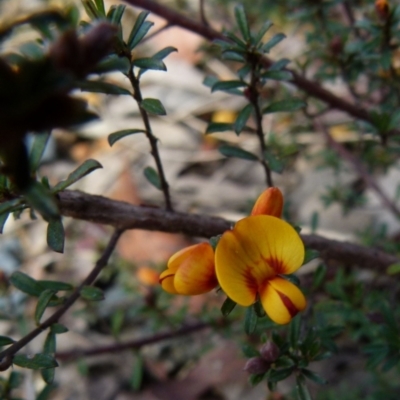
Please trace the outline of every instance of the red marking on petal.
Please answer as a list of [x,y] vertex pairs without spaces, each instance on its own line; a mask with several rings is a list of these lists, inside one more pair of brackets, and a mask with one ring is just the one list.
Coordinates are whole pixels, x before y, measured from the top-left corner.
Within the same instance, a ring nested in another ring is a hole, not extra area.
[[287,309],[292,318],[296,316],[299,311],[293,303],[290,298],[281,292],[277,290],[276,291],[280,297],[284,305]]
[[252,292],[256,293],[258,288],[257,282],[252,274],[252,268],[247,266],[245,272],[244,270],[243,276],[245,284],[249,289]]
[[274,270],[277,275],[280,274],[285,274],[285,266],[282,260],[279,259],[274,257],[271,257],[263,260]]

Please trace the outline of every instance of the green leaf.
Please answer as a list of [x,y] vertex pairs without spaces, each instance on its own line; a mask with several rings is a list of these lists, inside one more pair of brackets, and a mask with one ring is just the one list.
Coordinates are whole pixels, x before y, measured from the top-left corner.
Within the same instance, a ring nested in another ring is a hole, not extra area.
[[47,133],[38,133],[34,135],[34,138],[29,157],[30,167],[31,172],[36,172],[39,166],[48,141],[50,137],[50,132],[45,132]]
[[81,289],[80,293],[81,297],[87,300],[94,301],[99,301],[104,300],[104,294],[102,290],[96,287],[90,286],[85,286]]
[[[255,386],[261,382],[262,381],[263,381],[266,374],[265,373],[263,374],[254,374],[249,377],[249,382],[251,386]],[[272,389],[271,392],[273,391]]]
[[210,122],[209,125],[208,125],[205,133],[208,134],[219,132],[230,131],[234,130],[233,129],[233,124],[231,123],[224,123],[214,122]]
[[246,310],[244,324],[244,329],[246,334],[248,335],[253,334],[255,330],[257,325],[258,319],[253,307],[248,307]]
[[272,64],[268,69],[268,71],[277,71],[281,70],[287,66],[291,61],[288,59],[285,58],[281,59]]
[[320,257],[320,255],[319,251],[311,249],[306,249],[305,251],[305,255],[303,263],[303,265],[319,257]]
[[237,6],[234,11],[236,20],[239,28],[241,32],[242,36],[245,40],[245,41],[249,41],[250,39],[250,32],[246,14],[243,6]]
[[6,336],[1,336],[0,334],[0,347],[9,345],[14,343],[15,341],[13,339]]
[[14,199],[1,203],[0,206],[0,214],[8,213],[9,211],[13,211],[14,208],[22,203],[22,200],[20,199]]
[[45,289],[39,296],[35,311],[35,321],[38,326],[40,324],[40,320],[50,301],[55,294],[56,292],[52,290],[48,289]]
[[312,289],[315,290],[321,285],[324,280],[326,276],[327,270],[326,266],[324,264],[320,264],[322,265],[319,265],[314,274],[313,277]]
[[133,50],[141,40],[142,40],[149,30],[153,25],[153,23],[145,20],[150,12],[144,11],[142,11],[138,16],[133,27],[128,39],[127,44],[130,50]]
[[9,213],[7,212],[0,215],[0,234],[4,233],[3,232],[4,227],[7,220],[9,216]]
[[291,72],[287,71],[281,71],[283,70],[277,71],[271,71],[271,70],[266,72],[261,75],[262,77],[263,78],[280,81],[288,81],[292,80],[293,76]]
[[255,45],[257,45],[263,38],[266,33],[271,27],[274,24],[270,21],[268,20],[266,21],[265,21],[260,29],[257,33],[257,34],[254,38]]
[[159,70],[166,71],[166,67],[163,61],[157,59],[151,58],[138,58],[140,59],[135,59],[132,64],[137,67],[142,69],[149,70]]
[[296,378],[296,390],[299,400],[312,400],[312,399],[307,386],[306,383],[305,379],[302,375],[298,375]]
[[286,368],[277,370],[271,369],[267,376],[268,381],[273,382],[278,382],[283,380],[289,377],[293,372],[295,367],[290,367]]
[[97,169],[102,168],[102,165],[98,161],[91,159],[87,160],[81,165],[76,169],[69,174],[66,180],[60,182],[52,188],[52,193],[56,193],[65,189],[93,171]]
[[138,133],[145,133],[147,132],[143,129],[124,129],[126,130],[122,130],[111,133],[108,137],[108,141],[111,147],[115,142],[127,136]]
[[14,371],[13,370],[10,374],[8,381],[9,386],[11,389],[15,389],[19,387],[22,384],[23,380],[24,377],[22,373]]
[[83,6],[87,14],[92,20],[101,19],[102,15],[101,14],[98,10],[95,4],[92,0],[81,0]]
[[51,394],[56,388],[57,387],[53,384],[52,384],[44,387],[42,391],[41,391],[36,399],[37,400],[49,400],[49,397]]
[[246,59],[244,55],[236,51],[227,51],[222,53],[221,58],[224,60],[234,61],[241,62],[246,62]]
[[29,276],[19,271],[16,271],[11,275],[10,280],[11,284],[21,291],[30,295],[33,296],[39,297],[40,295],[45,289],[40,283]]
[[228,81],[219,81],[214,84],[211,88],[211,92],[220,91],[229,91],[232,89],[236,89],[242,87],[247,86],[247,83],[239,80],[230,80]]
[[242,354],[247,358],[257,357],[260,357],[260,352],[254,347],[248,343],[246,343],[241,346]]
[[295,317],[294,317],[290,323],[289,328],[289,339],[290,345],[293,349],[297,349],[299,340],[300,334],[301,319],[299,314]]
[[41,372],[42,377],[46,384],[52,384],[54,380],[55,374],[55,368],[48,368],[46,369],[42,369]]
[[218,78],[214,76],[209,75],[205,77],[203,81],[203,85],[207,86],[208,87],[212,88],[212,87],[215,83],[219,82],[219,80]]
[[277,33],[279,34],[274,35],[268,42],[261,47],[261,51],[264,53],[269,53],[270,50],[280,42],[287,37],[282,33]]
[[125,318],[125,312],[123,309],[119,309],[111,315],[111,327],[112,335],[116,338],[118,337],[121,331]]
[[319,375],[312,371],[304,368],[305,369],[301,369],[302,374],[308,379],[309,379],[318,384],[326,384],[327,382],[326,380]]
[[233,310],[236,307],[237,303],[232,300],[228,297],[227,297],[223,303],[221,307],[221,312],[224,317],[227,317]]
[[109,19],[111,23],[115,25],[119,25],[121,22],[121,20],[126,8],[126,5],[120,4],[116,5],[112,5],[109,10],[107,14],[107,18]]
[[258,160],[258,157],[252,153],[237,147],[227,145],[223,145],[218,148],[220,153],[227,157],[234,157],[243,159],[248,160]]
[[97,9],[101,15],[105,17],[106,15],[104,4],[104,0],[94,0],[97,7]]
[[245,126],[253,110],[253,108],[252,104],[248,104],[240,111],[238,115],[234,124],[234,130],[238,136]]
[[400,273],[400,263],[394,263],[396,264],[392,264],[387,268],[386,273],[389,275],[395,275]]
[[253,305],[254,310],[258,318],[262,318],[265,317],[266,314],[264,308],[263,308],[261,303],[258,299]]
[[56,334],[60,334],[68,332],[68,328],[67,328],[63,325],[59,323],[54,323],[56,324],[51,325],[50,329],[52,333]]
[[263,109],[262,113],[264,114],[278,112],[291,112],[296,111],[306,106],[306,104],[303,100],[296,98],[291,98],[293,99],[289,99],[272,103]]
[[84,91],[96,93],[100,93],[112,95],[131,95],[130,91],[126,89],[110,83],[102,81],[91,81],[87,80],[85,81],[81,81],[76,83],[76,87]]
[[65,236],[64,229],[61,218],[57,219],[51,219],[47,227],[47,243],[50,248],[54,251],[59,253],[63,253],[64,249],[64,242]]
[[36,281],[45,289],[53,290],[56,291],[69,291],[74,289],[73,285],[64,282],[45,280],[38,280],[40,281]]
[[14,364],[20,367],[25,368],[37,370],[42,369],[53,368],[59,366],[55,359],[51,355],[47,354],[36,354],[33,356],[29,356],[21,354],[14,355],[13,362]]
[[137,352],[134,362],[131,379],[130,378],[130,383],[133,389],[133,390],[137,391],[141,388],[143,380],[144,372],[144,365],[142,356],[138,353]]
[[177,48],[170,46],[167,47],[159,51],[152,56],[153,59],[162,60],[167,57],[167,56],[173,52],[177,52],[178,51]]
[[56,337],[55,333],[51,330],[50,331],[46,337],[45,344],[44,342],[43,352],[46,354],[55,354],[56,350]]
[[116,54],[112,54],[102,60],[97,64],[93,70],[93,74],[94,73],[100,74],[115,71],[119,71],[125,74],[127,74],[129,70],[130,66],[129,60],[125,57],[120,57]]
[[146,167],[144,170],[144,174],[146,178],[151,184],[157,188],[157,189],[162,190],[161,182],[159,176],[157,172],[154,168],[150,167]]
[[264,153],[264,158],[267,162],[270,169],[275,172],[279,174],[280,174],[284,171],[285,166],[284,162],[278,158],[271,152],[267,150]]
[[166,115],[166,111],[160,100],[151,98],[146,98],[141,101],[140,106],[141,108],[150,113],[156,115]]
[[59,212],[58,207],[52,194],[48,189],[38,182],[33,182],[23,193],[26,199],[33,208],[41,214],[44,218],[48,220],[59,217]]

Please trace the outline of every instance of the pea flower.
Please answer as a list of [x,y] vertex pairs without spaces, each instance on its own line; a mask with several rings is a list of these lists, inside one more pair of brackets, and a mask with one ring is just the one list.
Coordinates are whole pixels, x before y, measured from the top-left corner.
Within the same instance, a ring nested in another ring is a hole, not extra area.
[[159,280],[164,290],[171,294],[194,295],[203,294],[210,291],[215,288],[218,284],[215,273],[214,256],[214,252],[212,246],[207,242],[193,245],[183,249],[171,256],[168,262],[167,269],[161,273]]
[[217,246],[215,256],[215,265],[218,282],[227,296],[240,305],[245,306],[250,306],[259,298],[265,311],[272,320],[279,324],[287,324],[300,311],[306,307],[306,299],[299,288],[279,275],[294,273],[302,264],[304,259],[304,246],[299,236],[293,227],[284,221],[274,216],[268,215],[254,215],[238,221],[233,230],[227,231],[223,234]]
[[270,187],[263,192],[258,198],[255,203],[252,210],[251,215],[269,215],[274,216],[279,218],[282,216],[283,204],[283,196],[281,191],[276,187]]

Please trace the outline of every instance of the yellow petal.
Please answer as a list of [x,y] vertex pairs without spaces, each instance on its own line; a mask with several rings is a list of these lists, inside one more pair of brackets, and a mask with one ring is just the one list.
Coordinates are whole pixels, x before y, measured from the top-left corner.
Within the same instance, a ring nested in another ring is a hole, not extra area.
[[272,187],[267,189],[259,196],[254,205],[251,214],[252,216],[257,215],[269,215],[274,216],[281,219],[283,207],[283,196],[281,191],[276,187]]
[[300,311],[304,310],[306,303],[305,297],[298,287],[283,278],[275,277],[276,278],[266,281],[260,292],[260,299],[264,309],[270,318],[277,324],[288,324],[294,316]]
[[174,283],[174,277],[175,275],[171,270],[167,269],[160,274],[159,281],[163,289],[167,292],[171,294],[178,294],[178,293],[175,288]]
[[217,246],[215,256],[216,272],[218,281],[221,287],[228,297],[237,303],[243,306],[248,306],[255,302],[257,291],[258,283],[251,274],[252,261],[242,248],[233,231],[227,231],[222,236]]
[[181,264],[190,256],[194,249],[196,249],[199,244],[197,244],[190,246],[186,247],[179,251],[175,253],[169,258],[168,263],[168,269],[175,273]]
[[[177,269],[174,280],[174,284],[175,288],[179,294],[188,295],[193,295],[202,294],[210,291],[216,287],[218,283],[215,275],[214,252],[210,244],[206,242],[193,246],[191,246],[189,251],[185,253],[186,256]],[[173,261],[174,266],[178,259],[181,260],[181,256],[177,256]]]
[[258,282],[262,282],[278,274],[290,274],[297,270],[302,264],[304,259],[304,246],[300,237],[293,227],[286,222],[278,218],[271,216],[260,215],[258,216],[250,216],[239,221],[235,226],[233,232],[241,243],[242,247],[253,257],[252,275],[256,277]]

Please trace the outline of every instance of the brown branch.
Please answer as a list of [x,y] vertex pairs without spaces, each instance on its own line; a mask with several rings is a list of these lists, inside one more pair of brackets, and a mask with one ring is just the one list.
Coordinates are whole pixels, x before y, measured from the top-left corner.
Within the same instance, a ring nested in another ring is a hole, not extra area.
[[6,370],[12,365],[12,356],[30,342],[37,336],[59,320],[63,315],[75,302],[80,296],[80,292],[84,286],[87,286],[92,284],[105,266],[106,266],[122,232],[122,230],[117,229],[111,237],[108,244],[103,253],[96,263],[93,269],[81,284],[75,289],[62,306],[47,319],[36,328],[22,338],[0,353],[0,370]]
[[120,352],[129,349],[138,349],[144,346],[160,342],[165,340],[187,335],[210,327],[212,326],[208,323],[201,322],[193,325],[184,326],[175,331],[157,334],[143,339],[136,339],[122,343],[118,343],[97,347],[82,349],[77,348],[56,353],[55,357],[57,360],[68,361],[83,357]]
[[[64,191],[59,194],[59,204],[62,215],[74,218],[112,226],[119,229],[142,229],[175,233],[182,233],[188,235],[209,238],[232,228],[234,223],[218,217],[212,217],[203,215],[178,212],[170,212],[157,208],[135,206],[124,202],[112,200],[104,197],[87,194],[76,191]],[[361,245],[327,239],[316,235],[301,235],[303,242],[308,247],[320,251],[323,258],[337,260],[345,263],[349,263],[376,270],[385,270],[389,265],[399,262],[398,258],[376,249],[367,248]]]
[[[227,40],[223,34],[202,23],[187,17],[175,11],[152,0],[123,0],[128,4],[145,9],[167,20],[172,25],[178,26],[198,34],[206,39],[212,41],[218,39]],[[372,122],[372,118],[368,111],[357,106],[335,95],[318,84],[305,78],[297,72],[287,68],[285,70],[291,72],[293,78],[290,82],[310,95],[326,103],[332,108],[340,110],[354,117],[368,122]],[[267,57],[263,57],[265,68],[270,66],[275,62]]]
[[378,184],[373,178],[367,169],[358,158],[354,156],[342,145],[334,140],[327,130],[325,126],[319,121],[315,120],[314,122],[317,129],[322,132],[327,141],[328,147],[332,148],[340,157],[346,160],[351,164],[353,168],[364,181],[380,198],[384,206],[392,212],[396,217],[400,217],[400,211],[394,203],[390,199],[382,190]]

